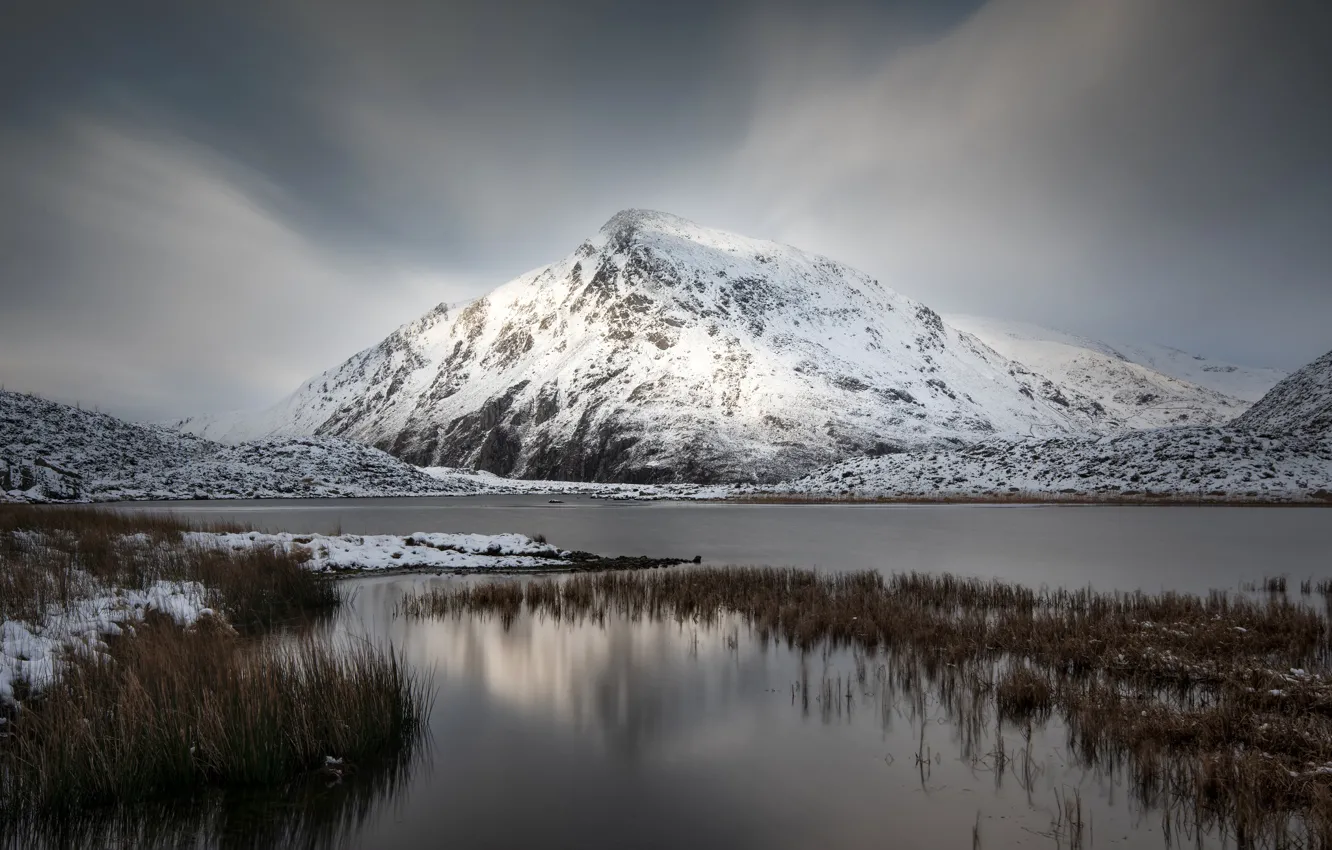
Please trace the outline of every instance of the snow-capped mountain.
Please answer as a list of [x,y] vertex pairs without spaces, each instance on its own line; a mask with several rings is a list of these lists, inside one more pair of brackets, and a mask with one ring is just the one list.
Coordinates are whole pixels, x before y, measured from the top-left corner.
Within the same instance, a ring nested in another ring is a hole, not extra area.
[[1123,427],[1100,403],[1017,364],[945,324],[935,312],[845,265],[786,246],[712,230],[663,213],[626,210],[565,259],[517,278],[460,310],[440,306],[339,366],[313,378],[273,408],[258,414],[183,421],[177,427],[219,439],[302,434],[341,436],[377,446],[417,465],[465,466],[525,478],[640,481],[775,480],[853,455],[885,452],[947,438],[973,439],[995,433],[1046,435]]
[[424,495],[476,492],[483,486],[461,475],[433,477],[376,449],[342,440],[323,438],[273,438],[227,446],[192,435],[156,426],[131,423],[109,416],[17,393],[0,391],[0,499],[138,499],[147,498]]
[[1150,428],[1184,424],[1209,425],[1226,423],[1242,413],[1286,375],[1278,370],[1249,368],[1211,360],[1163,346],[1112,344],[1025,323],[961,315],[946,315],[945,322],[973,335],[1001,354],[1051,379],[1067,391],[1078,391],[1100,402],[1110,415],[1135,428]]
[[1332,352],[1329,352],[1283,380],[1235,422],[1236,426],[1247,430],[1268,433],[1283,433],[1306,432],[1332,434]]

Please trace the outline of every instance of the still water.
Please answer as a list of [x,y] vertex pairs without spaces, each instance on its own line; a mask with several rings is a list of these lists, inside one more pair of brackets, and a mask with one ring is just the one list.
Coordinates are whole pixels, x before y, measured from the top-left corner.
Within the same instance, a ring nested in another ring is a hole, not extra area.
[[[395,603],[408,591],[463,578],[399,575],[345,581],[348,603],[325,629],[331,638],[389,642],[434,683],[429,741],[396,771],[368,767],[337,786],[314,784],[302,794],[203,816],[185,829],[204,844],[263,846],[278,841],[314,847],[635,847],[900,848],[1077,846],[1060,801],[1081,801],[1081,847],[1225,846],[1215,834],[1197,840],[1186,824],[1136,801],[1124,772],[1083,765],[1067,751],[1058,717],[1032,727],[967,722],[956,698],[886,657],[857,657],[847,651],[805,653],[759,641],[738,621],[707,628],[688,623],[625,620],[573,623],[523,616],[507,624],[491,616],[411,620],[394,616]],[[1332,512],[1316,509],[767,506],[609,503],[568,497],[554,506],[544,497],[133,505],[128,510],[168,508],[201,520],[226,519],[269,530],[364,533],[455,531],[543,533],[560,545],[611,554],[700,555],[708,562],[795,565],[831,570],[860,569],[951,571],[1034,584],[1204,591],[1271,575],[1332,576]]]
[[1332,509],[1318,508],[898,505],[760,505],[665,502],[627,503],[568,496],[463,497],[457,498],[128,503],[119,510],[172,511],[198,521],[230,521],[267,531],[409,534],[416,531],[544,534],[556,545],[608,555],[703,558],[705,563],[795,566],[839,571],[860,570],[951,572],[963,576],[996,577],[1033,586],[1094,587],[1099,590],[1176,590],[1203,593],[1212,588],[1234,589],[1242,582],[1283,574],[1293,578],[1332,576]]

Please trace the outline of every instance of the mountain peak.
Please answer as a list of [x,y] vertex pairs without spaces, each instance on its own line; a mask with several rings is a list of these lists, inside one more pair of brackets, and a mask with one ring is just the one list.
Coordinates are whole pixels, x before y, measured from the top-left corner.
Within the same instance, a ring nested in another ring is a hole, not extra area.
[[622,253],[632,245],[641,241],[647,236],[672,237],[691,242],[707,241],[706,234],[712,232],[684,218],[659,211],[643,209],[624,209],[612,216],[600,229],[594,239],[585,244],[597,247],[609,247],[614,253]]

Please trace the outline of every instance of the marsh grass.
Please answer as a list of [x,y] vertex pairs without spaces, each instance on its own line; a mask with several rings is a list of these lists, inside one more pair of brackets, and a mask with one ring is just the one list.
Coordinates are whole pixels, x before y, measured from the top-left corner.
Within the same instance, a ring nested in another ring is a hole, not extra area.
[[558,619],[655,618],[712,625],[731,613],[744,617],[760,640],[776,640],[806,651],[821,643],[874,649],[916,644],[949,662],[1010,654],[1071,672],[1092,671],[1140,684],[1220,682],[1230,676],[1237,660],[1271,659],[1294,668],[1325,660],[1328,646],[1326,622],[1318,613],[1278,598],[1257,600],[1214,592],[1205,598],[1186,594],[1100,593],[1090,590],[1034,590],[1004,582],[911,573],[887,577],[875,572],[827,574],[803,570],[767,568],[699,568],[686,570],[581,574],[558,580],[502,581],[441,585],[403,597],[396,612],[411,617],[487,613],[510,619],[525,611]]
[[[577,575],[568,578],[438,585],[402,598],[396,610],[400,616],[497,616],[506,624],[523,615],[594,624],[611,617],[673,621],[687,627],[729,627],[729,618],[742,618],[758,643],[779,642],[803,654],[849,648],[858,659],[877,658],[882,705],[923,723],[917,762],[926,781],[931,747],[925,736],[925,693],[931,692],[960,731],[964,754],[1004,775],[1006,769],[1030,795],[1039,766],[1030,753],[1031,728],[1057,713],[1068,731],[1070,752],[1087,765],[1127,769],[1136,799],[1162,809],[1186,831],[1212,827],[1236,838],[1239,845],[1332,846],[1332,677],[1328,673],[1329,629],[1323,614],[1288,600],[1278,584],[1264,580],[1262,595],[1104,593],[1082,590],[1035,590],[1002,582],[913,573],[886,577],[876,573],[824,574],[801,570],[761,568],[700,568],[671,571]],[[851,709],[851,682],[832,676],[810,682],[806,674],[791,692],[806,713],[813,701],[827,720]],[[1077,795],[1060,798],[1058,829],[1065,842],[1083,841],[1081,802]],[[1004,724],[1025,726],[1028,749],[1009,754],[986,743],[986,727],[999,739]]]

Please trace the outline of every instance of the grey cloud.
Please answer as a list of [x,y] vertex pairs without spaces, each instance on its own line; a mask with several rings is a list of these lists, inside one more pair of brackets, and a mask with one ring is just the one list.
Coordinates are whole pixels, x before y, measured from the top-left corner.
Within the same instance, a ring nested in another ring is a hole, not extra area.
[[768,227],[878,273],[899,288],[946,309],[1007,315],[1113,335],[1155,338],[1238,358],[1297,366],[1332,344],[1325,326],[1332,309],[1327,233],[1332,217],[1327,149],[1332,149],[1331,101],[1321,81],[1332,76],[1332,63],[1322,49],[1327,20],[1310,5],[1285,5],[1286,19],[1262,3],[1063,0],[994,0],[943,37],[891,56],[870,72],[828,77],[792,98],[769,94],[737,159],[737,189],[771,210]]

